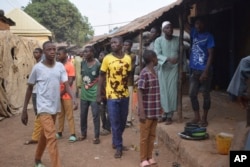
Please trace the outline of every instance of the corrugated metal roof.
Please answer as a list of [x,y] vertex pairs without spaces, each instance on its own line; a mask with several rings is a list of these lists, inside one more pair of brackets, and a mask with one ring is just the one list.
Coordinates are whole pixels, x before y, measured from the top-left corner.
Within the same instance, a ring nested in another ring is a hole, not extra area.
[[166,12],[173,8],[174,7],[181,4],[183,0],[177,0],[177,1],[171,4],[156,10],[148,14],[138,18],[132,21],[128,24],[120,28],[114,33],[110,36],[120,36],[124,34],[129,32],[133,32],[141,30],[145,30],[149,25],[161,16]]
[[105,40],[109,38],[111,38],[115,36],[123,36],[128,33],[138,32],[139,31],[147,29],[154,21],[163,15],[163,14],[176,6],[180,5],[183,1],[184,0],[175,0],[177,1],[169,5],[163,7],[147,14],[141,17],[137,18],[129,23],[121,27],[113,33],[96,37],[95,39],[95,37],[87,44],[93,44],[104,41]]
[[15,34],[23,34],[21,35],[30,34],[43,35],[52,36],[52,33],[42,25],[39,23],[34,19],[26,13],[20,9],[16,8],[17,9],[14,9],[5,15],[8,17],[12,19],[16,24],[15,26],[11,26],[10,29],[11,32]]
[[103,34],[105,35],[101,35],[95,36],[91,39],[93,40],[91,40],[85,45],[91,45],[97,43],[97,42],[101,42],[109,37],[109,34]]

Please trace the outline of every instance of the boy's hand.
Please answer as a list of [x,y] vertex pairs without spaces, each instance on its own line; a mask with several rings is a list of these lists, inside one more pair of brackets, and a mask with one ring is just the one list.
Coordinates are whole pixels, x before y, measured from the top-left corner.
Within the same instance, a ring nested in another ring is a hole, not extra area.
[[144,113],[139,113],[139,120],[141,123],[145,123],[146,119],[145,113],[143,112]]
[[78,103],[75,101],[73,101],[73,110],[77,110],[78,108]]
[[202,82],[208,79],[208,72],[206,71],[204,71],[201,75],[199,79],[200,81],[201,82]]
[[101,104],[102,100],[102,97],[99,95],[97,95],[96,102],[99,104]]
[[21,119],[22,123],[26,126],[28,122],[28,118],[27,109],[23,109],[22,116],[21,114]]
[[176,57],[170,57],[172,58],[168,58],[168,62],[172,63],[170,64],[174,64],[178,63],[178,58]]
[[139,120],[141,123],[145,123],[146,119],[144,118],[145,119],[140,118]]

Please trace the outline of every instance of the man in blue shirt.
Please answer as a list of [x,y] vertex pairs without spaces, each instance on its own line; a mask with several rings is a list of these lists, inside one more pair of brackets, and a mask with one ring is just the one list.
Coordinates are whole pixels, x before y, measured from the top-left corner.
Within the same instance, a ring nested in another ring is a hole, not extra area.
[[[210,108],[211,103],[210,94],[210,88],[212,77],[212,61],[214,54],[213,55],[215,45],[213,36],[205,30],[205,26],[203,18],[197,18],[195,22],[195,27],[191,31],[191,43],[190,66],[190,83],[189,94],[194,112],[194,116],[193,123],[199,123],[205,127],[208,125],[207,118],[208,111]],[[200,111],[199,104],[197,96],[200,90],[202,92],[204,101],[203,102],[203,108],[204,112],[201,119],[200,115]]]

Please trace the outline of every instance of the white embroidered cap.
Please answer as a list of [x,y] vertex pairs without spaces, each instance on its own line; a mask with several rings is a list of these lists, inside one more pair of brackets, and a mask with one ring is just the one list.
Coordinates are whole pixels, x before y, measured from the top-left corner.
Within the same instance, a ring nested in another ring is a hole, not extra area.
[[172,23],[168,21],[164,21],[162,24],[162,29],[167,25],[171,24]]

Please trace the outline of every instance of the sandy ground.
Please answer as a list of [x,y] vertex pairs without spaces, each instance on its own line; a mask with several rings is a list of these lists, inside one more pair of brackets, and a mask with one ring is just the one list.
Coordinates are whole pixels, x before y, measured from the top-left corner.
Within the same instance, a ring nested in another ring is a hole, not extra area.
[[[184,129],[185,122],[191,120],[193,116],[189,98],[185,95],[183,98],[183,115],[184,119],[182,123],[177,123],[177,114],[175,114],[174,119],[175,122],[169,126],[163,124],[159,124],[160,128],[171,136],[173,148],[174,146],[175,148],[174,141],[178,143],[181,142],[185,147],[185,153],[187,158],[192,154],[198,154],[198,159],[191,157],[196,159],[197,163],[210,167],[207,162],[221,161],[220,166],[228,161],[228,156],[223,156],[218,154],[216,148],[214,140],[215,135],[220,132],[228,132],[228,133],[244,135],[245,127],[237,128],[238,124],[246,121],[245,112],[238,103],[231,102],[227,94],[218,92],[212,92],[212,105],[208,119],[209,123],[208,130],[210,136],[209,140],[195,142],[197,141],[187,141],[179,138],[177,133]],[[65,123],[65,131],[62,139],[58,141],[60,157],[64,167],[139,167],[139,135],[140,135],[137,118],[133,121],[134,126],[126,129],[124,135],[124,145],[128,147],[130,151],[126,151],[121,159],[117,159],[113,158],[115,150],[111,149],[111,135],[105,136],[101,136],[101,143],[97,145],[92,144],[93,134],[93,125],[91,112],[89,112],[88,125],[88,136],[86,140],[73,143],[68,143],[69,134],[67,120]],[[28,111],[30,116],[28,126],[22,125],[20,115],[19,113],[14,116],[0,121],[0,167],[29,167],[34,166],[34,154],[36,149],[36,145],[24,145],[23,143],[31,137],[33,125],[34,115],[32,108]],[[188,161],[194,161],[191,159],[187,160],[178,158],[171,152],[163,141],[159,140],[154,151],[154,157],[158,163],[158,167],[188,167]],[[79,108],[74,114],[77,135],[80,136]],[[42,160],[46,167],[50,166],[49,156],[46,149]],[[240,137],[239,135],[234,138],[235,143],[241,143],[245,140],[240,141]],[[173,165],[176,161],[179,165]],[[158,134],[163,136],[166,134]]]
[[[111,135],[105,136],[101,136],[101,143],[97,145],[92,144],[93,134],[93,129],[92,116],[90,111],[89,115],[88,126],[88,136],[86,140],[73,143],[68,143],[69,134],[67,120],[65,123],[65,131],[63,134],[63,138],[58,141],[60,157],[64,167],[117,167],[115,166],[124,167],[139,167],[139,131],[137,117],[133,122],[135,126],[126,129],[124,135],[124,145],[128,147],[131,150],[124,152],[122,159],[117,159],[113,158],[115,150],[111,149]],[[29,122],[27,126],[24,126],[21,122],[20,114],[16,114],[15,116],[0,121],[0,154],[1,152],[0,161],[0,167],[29,167],[34,166],[34,154],[36,149],[36,145],[23,145],[26,140],[30,139],[32,131],[34,118],[33,110],[29,109]],[[159,144],[154,151],[154,155],[159,167],[171,167],[174,162],[178,162],[178,159],[165,147],[159,142]],[[79,109],[74,113],[75,119],[76,130],[78,137],[80,134]],[[43,163],[48,167],[50,166],[49,156],[47,150],[46,150],[42,159]]]

